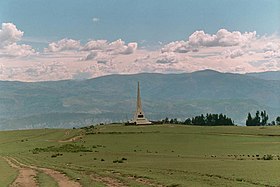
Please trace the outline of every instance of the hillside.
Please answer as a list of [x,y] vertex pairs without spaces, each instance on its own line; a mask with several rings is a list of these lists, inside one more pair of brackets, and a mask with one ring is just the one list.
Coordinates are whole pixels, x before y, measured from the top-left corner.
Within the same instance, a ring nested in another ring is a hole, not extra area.
[[[279,147],[280,127],[243,127],[231,126],[207,127],[164,124],[166,125],[140,126],[108,125],[101,125],[80,129],[41,129],[6,131],[0,131],[0,186],[28,186],[32,185],[22,185],[21,174],[27,170],[33,173],[32,175],[25,174],[24,181],[36,181],[39,187],[49,186],[96,187],[112,186],[116,187],[133,186],[141,187],[154,186],[174,187],[197,186],[213,186],[217,187],[232,186],[236,187],[259,186],[276,187],[280,184],[279,171],[280,156]],[[15,169],[12,164],[17,165]]]
[[246,75],[252,76],[255,77],[266,80],[278,80],[279,82],[280,78],[280,71],[268,71],[268,72],[252,73],[247,73]]
[[147,73],[132,75],[112,75],[86,80],[69,80],[61,81],[28,83],[3,81],[0,82],[0,129],[7,129],[49,127],[72,127],[101,122],[126,121],[132,117],[135,109],[135,102],[137,81],[140,81],[143,106],[146,116],[150,119],[161,119],[167,117],[176,117],[182,119],[203,113],[225,113],[237,123],[243,124],[248,112],[254,112],[257,110],[267,110],[270,115],[271,119],[280,114],[280,81],[272,80],[265,80],[246,75],[226,73],[221,73],[210,70],[206,70],[192,73],[176,74],[161,74]]

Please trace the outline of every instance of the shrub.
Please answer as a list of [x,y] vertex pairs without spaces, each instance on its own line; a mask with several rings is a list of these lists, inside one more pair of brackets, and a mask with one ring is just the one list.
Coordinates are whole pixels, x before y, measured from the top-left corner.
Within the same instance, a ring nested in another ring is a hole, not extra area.
[[261,158],[264,160],[273,160],[273,155],[267,154],[269,155],[265,155]]
[[80,152],[92,152],[92,150],[82,145],[70,144],[64,144],[64,145],[57,147],[53,146],[49,146],[45,148],[35,148],[32,150],[33,154],[36,154],[40,152],[75,152],[73,153]]

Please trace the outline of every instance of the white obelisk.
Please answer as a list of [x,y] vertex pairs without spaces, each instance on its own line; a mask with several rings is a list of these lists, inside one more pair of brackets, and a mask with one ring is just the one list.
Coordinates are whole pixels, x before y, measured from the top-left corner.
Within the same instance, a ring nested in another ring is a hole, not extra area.
[[133,118],[132,123],[136,124],[137,125],[147,125],[152,123],[146,119],[144,115],[144,113],[142,109],[142,106],[140,92],[140,85],[138,81],[137,96],[137,103],[135,115],[134,116],[134,120]]

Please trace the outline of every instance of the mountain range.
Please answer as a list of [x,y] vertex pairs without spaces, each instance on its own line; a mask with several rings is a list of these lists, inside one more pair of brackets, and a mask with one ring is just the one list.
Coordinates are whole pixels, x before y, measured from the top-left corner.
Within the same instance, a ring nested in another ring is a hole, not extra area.
[[136,107],[136,96],[137,82],[140,81],[142,102],[143,108],[147,118],[151,120],[158,120],[166,117],[184,120],[185,118],[207,113],[223,113],[230,117],[239,125],[244,125],[248,112],[254,113],[258,110],[267,110],[271,121],[280,115],[280,81],[278,78],[279,72],[275,72],[244,74],[222,73],[211,70],[204,70],[191,73],[175,74],[168,74],[146,73],[127,75],[111,75],[85,80],[71,80],[40,82],[32,82],[0,81],[0,129],[51,128],[77,127],[90,124],[126,121],[132,118]]

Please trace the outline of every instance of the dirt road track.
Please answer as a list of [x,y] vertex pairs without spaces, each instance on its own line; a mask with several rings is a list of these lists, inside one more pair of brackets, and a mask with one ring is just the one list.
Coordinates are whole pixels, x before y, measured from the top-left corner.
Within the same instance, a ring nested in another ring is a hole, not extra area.
[[29,165],[26,165],[21,163],[15,159],[11,157],[7,157],[3,158],[11,165],[11,167],[15,168],[19,170],[19,174],[17,178],[10,187],[36,187],[39,185],[36,182],[35,178],[37,171],[39,171],[43,172],[51,177],[58,183],[59,187],[83,187],[77,182],[69,179],[66,175],[59,172],[55,170],[47,168],[43,168]]

